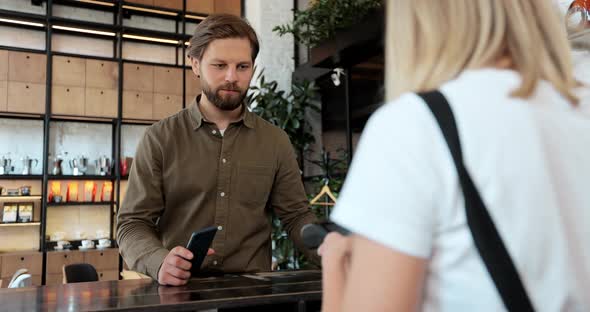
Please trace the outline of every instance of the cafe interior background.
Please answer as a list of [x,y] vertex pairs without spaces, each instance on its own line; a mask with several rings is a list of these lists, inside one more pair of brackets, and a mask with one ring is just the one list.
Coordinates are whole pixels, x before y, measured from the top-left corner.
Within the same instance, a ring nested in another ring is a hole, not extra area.
[[[90,263],[97,269],[100,281],[143,277],[128,270],[120,258],[114,238],[116,212],[125,195],[127,178],[138,142],[149,125],[182,109],[200,92],[198,79],[191,73],[185,57],[187,44],[196,25],[209,14],[223,12],[245,17],[257,31],[262,45],[248,102],[254,112],[284,128],[296,149],[311,207],[319,217],[327,217],[338,194],[365,122],[382,102],[384,75],[383,39],[383,9],[380,1],[265,0],[186,0],[186,9],[182,0],[1,0],[0,10],[0,279],[4,288],[17,269],[27,269],[34,285],[62,284],[62,266],[73,263]],[[571,44],[574,48],[575,71],[579,80],[590,83],[590,8],[587,1],[556,0],[566,20]],[[311,264],[295,250],[276,219],[273,234],[273,258],[276,270],[309,268]],[[325,17],[337,14],[343,18],[335,21]],[[309,25],[317,26],[308,32]]]

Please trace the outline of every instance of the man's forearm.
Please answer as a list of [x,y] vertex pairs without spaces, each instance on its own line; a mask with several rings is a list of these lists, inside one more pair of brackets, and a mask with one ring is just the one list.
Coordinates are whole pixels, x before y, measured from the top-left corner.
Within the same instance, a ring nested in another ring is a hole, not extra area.
[[139,221],[134,221],[119,224],[117,234],[117,241],[119,245],[120,252],[124,260],[132,270],[148,275],[156,280],[158,272],[163,260],[169,251],[163,247],[161,242],[153,229],[149,226]]
[[321,261],[315,250],[308,249],[303,242],[301,235],[301,231],[302,227],[308,224],[317,222],[317,218],[311,210],[307,209],[306,212],[284,223],[285,228],[291,239],[294,243],[298,250],[304,254],[309,261],[318,266],[320,265]]

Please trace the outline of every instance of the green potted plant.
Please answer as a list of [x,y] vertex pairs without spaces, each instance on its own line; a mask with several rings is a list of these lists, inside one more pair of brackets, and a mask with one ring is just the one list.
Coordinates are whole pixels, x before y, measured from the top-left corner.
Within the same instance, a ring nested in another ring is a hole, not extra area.
[[382,6],[381,0],[315,0],[308,9],[303,11],[295,10],[293,22],[289,24],[280,25],[273,28],[273,31],[282,36],[289,33],[294,36],[295,41],[310,47],[313,47],[326,40],[334,37],[337,30],[345,29],[351,27],[360,22],[372,11]]

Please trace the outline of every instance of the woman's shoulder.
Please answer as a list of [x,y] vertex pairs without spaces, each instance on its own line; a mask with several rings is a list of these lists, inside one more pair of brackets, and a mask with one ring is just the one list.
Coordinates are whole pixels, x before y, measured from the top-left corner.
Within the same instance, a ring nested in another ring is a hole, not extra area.
[[[382,105],[372,114],[369,122],[375,123],[376,122],[382,122],[384,126],[393,127],[399,124],[415,124],[416,118],[420,119],[420,116],[426,116],[427,109],[423,100],[415,93],[406,93],[401,95],[397,98],[386,102]],[[408,123],[408,121],[413,121],[412,123]]]

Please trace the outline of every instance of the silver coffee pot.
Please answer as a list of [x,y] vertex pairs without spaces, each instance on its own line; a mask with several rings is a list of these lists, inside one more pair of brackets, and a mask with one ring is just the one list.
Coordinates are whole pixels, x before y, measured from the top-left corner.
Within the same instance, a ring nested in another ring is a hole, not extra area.
[[53,163],[52,174],[55,175],[60,175],[62,174],[62,170],[61,165],[63,161],[63,159],[56,157],[55,157],[52,163]]
[[3,175],[10,174],[10,173],[13,169],[12,164],[12,160],[3,156],[0,159],[0,175]]
[[100,158],[96,160],[96,174],[99,175],[104,176],[109,175],[111,174],[111,170],[112,164],[110,158],[107,157],[103,155],[103,156],[98,157]]
[[28,156],[23,157],[25,158],[21,158],[21,160],[23,163],[23,170],[22,174],[25,175],[30,175],[32,171],[32,169],[38,165],[38,159],[29,158]]
[[70,159],[69,164],[74,176],[84,175],[88,168],[88,158],[84,157],[85,156],[81,156],[78,158]]

